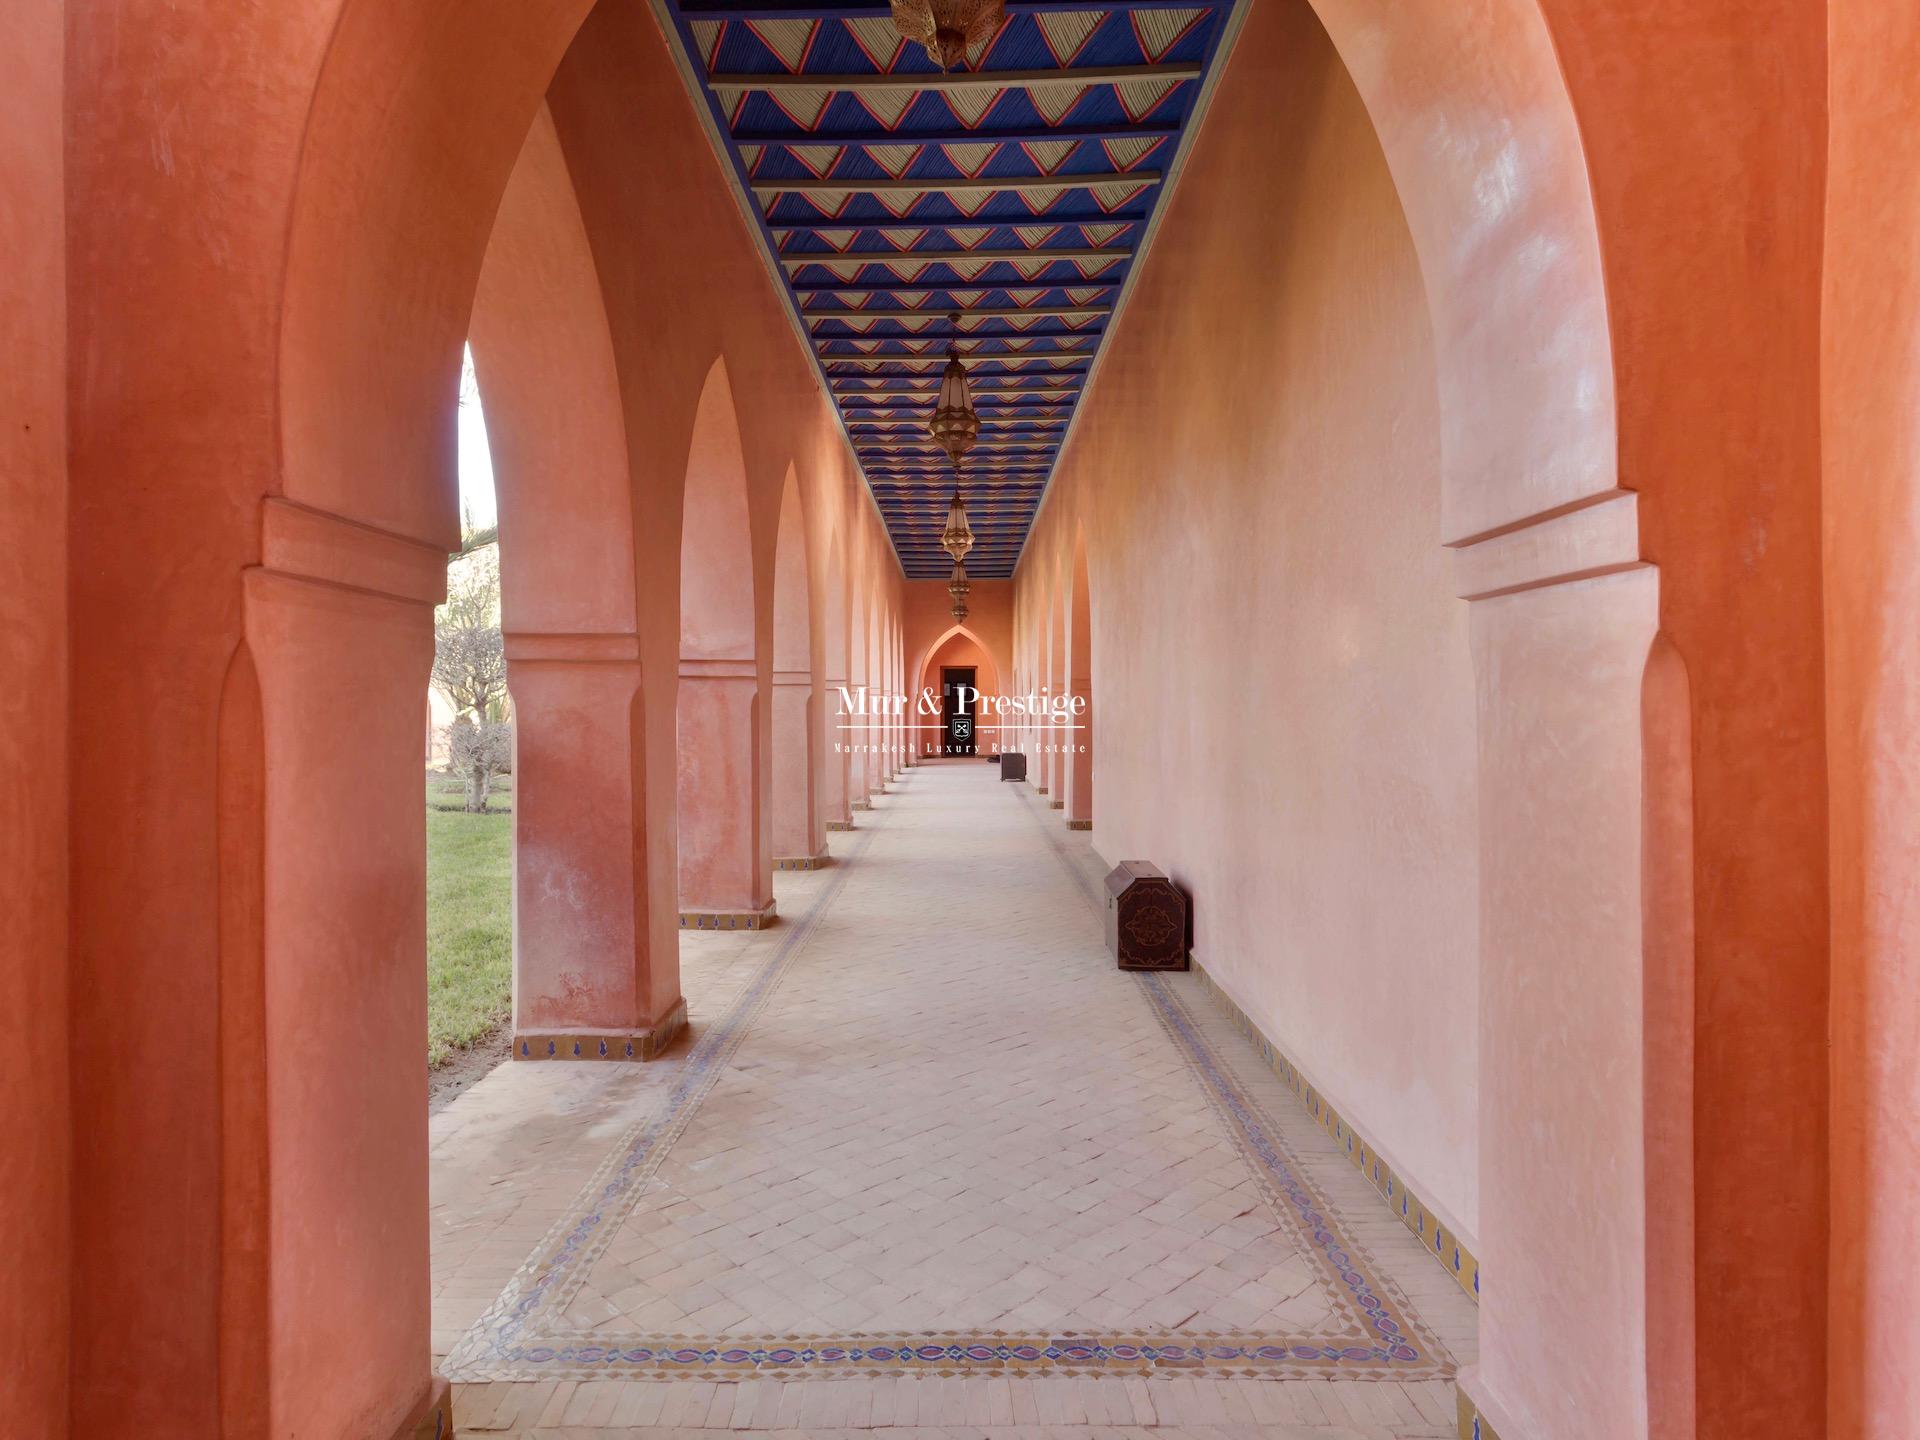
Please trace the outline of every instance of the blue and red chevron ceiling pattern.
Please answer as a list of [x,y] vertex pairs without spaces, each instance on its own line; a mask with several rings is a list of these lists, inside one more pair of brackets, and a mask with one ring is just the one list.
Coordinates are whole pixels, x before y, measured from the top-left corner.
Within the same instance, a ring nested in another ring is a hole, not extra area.
[[781,5],[738,0],[667,0],[677,31],[708,99],[858,456],[909,579],[945,578],[952,563],[939,547],[952,469],[926,432],[950,339],[966,356],[983,430],[966,467],[966,497],[977,542],[967,567],[976,578],[1010,577],[1097,351],[1145,234],[1233,4],[1158,0],[1007,0],[1005,23],[949,74],[895,30],[886,0],[825,0]]

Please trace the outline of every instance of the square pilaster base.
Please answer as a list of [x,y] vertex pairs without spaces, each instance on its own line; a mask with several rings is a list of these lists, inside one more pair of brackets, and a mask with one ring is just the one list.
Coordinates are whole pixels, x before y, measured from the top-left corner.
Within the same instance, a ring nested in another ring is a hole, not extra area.
[[1049,809],[1064,809],[1065,804],[1064,799],[1050,799],[1049,804]]
[[516,1030],[513,1040],[513,1058],[517,1060],[651,1060],[667,1049],[686,1027],[686,1008],[684,1000],[679,1000],[658,1023],[648,1028],[549,1030]]
[[854,823],[850,820],[826,820],[824,824],[824,829],[831,832],[850,832],[856,828]]
[[1068,829],[1078,831],[1090,831],[1093,827],[1093,821],[1089,819],[1075,819],[1069,818],[1066,823]]

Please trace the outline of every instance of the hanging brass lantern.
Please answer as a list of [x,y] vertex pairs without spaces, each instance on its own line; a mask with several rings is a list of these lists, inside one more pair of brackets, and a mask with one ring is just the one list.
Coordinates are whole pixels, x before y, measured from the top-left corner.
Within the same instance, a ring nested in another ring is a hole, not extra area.
[[963,565],[957,561],[947,588],[952,599],[952,614],[957,623],[964,620],[969,612],[965,602],[971,587]]
[[[972,404],[966,371],[960,357],[956,339],[948,347],[948,359],[929,432],[951,461],[955,471],[954,487],[941,545],[959,566],[975,543],[961,489],[961,467],[964,456],[973,448],[979,434],[980,419]],[[949,320],[957,329],[959,314],[949,315]]]
[[969,49],[990,39],[1004,22],[1004,0],[891,0],[891,12],[896,31],[908,39],[920,43],[945,73],[963,62]]
[[949,512],[941,540],[941,547],[959,564],[973,547],[975,541],[956,475],[955,487],[950,502]]
[[[935,411],[929,426],[929,433],[957,468],[961,460],[974,446],[979,435],[980,419],[971,401],[967,375],[955,340],[950,342]],[[948,318],[957,327],[960,316],[956,313]]]

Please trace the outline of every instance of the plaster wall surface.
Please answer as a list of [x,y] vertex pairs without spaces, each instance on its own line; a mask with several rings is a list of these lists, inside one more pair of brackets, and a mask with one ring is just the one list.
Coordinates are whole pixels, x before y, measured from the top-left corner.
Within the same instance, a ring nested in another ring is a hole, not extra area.
[[1827,1331],[1829,976],[1827,729],[1824,698],[1820,375],[1821,275],[1826,195],[1829,6],[1821,0],[1692,0],[1682,8],[1539,0],[1578,119],[1604,257],[1618,399],[1618,483],[1640,493],[1642,556],[1661,567],[1659,627],[1687,665],[1692,703],[1696,1031],[1694,1082],[1700,1425],[1702,1440],[1737,1440],[1758,1430],[1818,1434],[1827,1421],[1823,1369],[1762,1364],[1761,1356],[1821,1348]]
[[1920,9],[1843,0],[1830,9],[1833,75],[1823,351],[1825,588],[1833,889],[1832,1212],[1829,1435],[1864,1440],[1911,1440],[1920,1435],[1920,1255],[1914,1244],[1914,1196],[1920,1192],[1920,949],[1920,642],[1920,376],[1920,131],[1914,126],[1920,83],[1910,57],[1920,52]]
[[[1229,990],[1467,1237],[1477,1229],[1475,696],[1466,602],[1456,599],[1442,538],[1437,387],[1426,295],[1389,172],[1360,98],[1309,11],[1284,5],[1253,14],[1093,389],[1019,577],[1044,676],[1064,682],[1075,525],[1086,526],[1096,714],[1094,844],[1106,859],[1152,859],[1195,893],[1196,949]],[[1258,120],[1269,145],[1231,145]]]
[[8,1246],[7,1281],[0,1291],[0,1413],[23,1434],[60,1434],[67,1412],[69,1190],[67,794],[66,315],[62,83],[64,5],[58,0],[28,0],[11,11],[0,59],[0,366],[0,503],[6,535],[0,547],[0,733],[0,1044],[0,1148],[8,1156],[0,1182],[0,1232]]

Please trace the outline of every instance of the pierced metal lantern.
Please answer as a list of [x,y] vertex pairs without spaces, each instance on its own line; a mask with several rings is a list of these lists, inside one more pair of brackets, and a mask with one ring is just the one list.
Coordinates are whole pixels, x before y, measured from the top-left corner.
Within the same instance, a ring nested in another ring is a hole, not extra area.
[[941,539],[942,548],[954,559],[957,568],[976,543],[956,476],[955,488],[951,498],[948,517]]
[[[955,484],[941,546],[959,565],[975,543],[961,490],[960,470],[963,458],[974,446],[980,430],[980,419],[972,404],[967,375],[955,340],[948,347],[948,359],[929,432],[955,466]],[[958,327],[958,313],[949,316],[950,323]]]
[[965,602],[971,587],[962,563],[956,562],[953,573],[947,587],[952,600],[952,612],[956,621],[963,621],[969,612]]
[[921,43],[944,73],[963,62],[969,49],[990,39],[1004,22],[1004,0],[891,0],[891,13],[896,30],[907,39]]
[[[974,447],[980,431],[980,419],[972,403],[966,371],[960,357],[957,342],[950,342],[935,411],[929,425],[929,433],[956,466]],[[957,314],[949,318],[956,326],[959,318]]]

